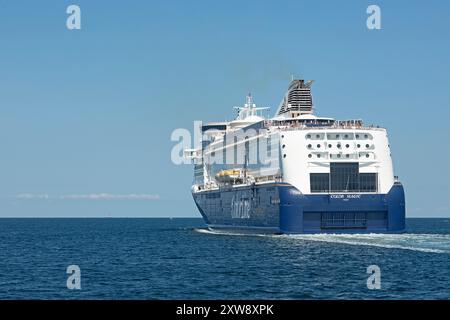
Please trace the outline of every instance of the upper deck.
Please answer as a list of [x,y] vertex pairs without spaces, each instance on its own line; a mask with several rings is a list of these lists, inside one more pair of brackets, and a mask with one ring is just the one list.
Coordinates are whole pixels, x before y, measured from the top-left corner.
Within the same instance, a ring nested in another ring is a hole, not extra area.
[[303,118],[283,119],[284,120],[276,119],[269,119],[264,121],[264,127],[275,127],[281,130],[309,130],[313,129],[324,130],[338,129],[363,130],[378,130],[382,131],[386,129],[379,126],[372,125],[366,126],[364,125],[362,120],[358,119],[350,120],[336,120],[329,118],[324,118],[314,117],[316,118],[301,119]]

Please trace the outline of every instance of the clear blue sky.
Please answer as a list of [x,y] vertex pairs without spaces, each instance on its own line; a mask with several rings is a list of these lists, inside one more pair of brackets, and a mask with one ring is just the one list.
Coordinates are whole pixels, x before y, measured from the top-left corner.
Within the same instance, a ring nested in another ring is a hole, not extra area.
[[[192,167],[172,165],[170,133],[177,128],[192,128],[193,120],[224,120],[233,117],[232,106],[242,103],[248,91],[252,91],[257,103],[275,110],[292,74],[316,81],[313,91],[317,114],[339,118],[357,118],[386,127],[389,133],[396,171],[407,189],[407,217],[450,216],[450,123],[450,1],[92,1],[0,1],[0,216],[140,216],[199,216],[190,195]],[[369,4],[378,4],[382,11],[382,30],[369,31],[366,27],[366,9]],[[66,7],[71,4],[80,5],[82,13],[82,30],[69,31],[66,27]],[[122,199],[131,194],[159,195],[159,199]],[[86,199],[86,196],[109,193],[108,199]],[[24,199],[22,194],[28,194],[33,199]]]

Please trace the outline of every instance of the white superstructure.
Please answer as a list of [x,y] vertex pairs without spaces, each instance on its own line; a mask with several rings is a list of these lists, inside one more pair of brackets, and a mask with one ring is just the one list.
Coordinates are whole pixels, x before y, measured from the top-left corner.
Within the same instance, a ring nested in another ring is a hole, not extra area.
[[[262,180],[274,179],[291,184],[303,194],[341,192],[346,191],[357,192],[387,193],[394,184],[394,176],[390,148],[386,129],[373,126],[364,126],[362,120],[354,120],[338,121],[332,118],[314,116],[310,87],[313,81],[294,80],[279,106],[275,117],[267,119],[257,113],[268,108],[257,108],[249,94],[244,106],[237,108],[238,114],[235,120],[229,122],[211,123],[203,126],[203,150],[189,150],[188,154],[191,158],[202,159],[197,164],[201,179],[196,180],[195,186],[201,189],[210,188],[219,188],[220,184],[215,177],[220,170],[232,169],[245,167],[248,173],[247,179],[239,180],[240,184],[252,183]],[[311,189],[311,174],[330,173],[330,163],[358,163],[360,173],[368,173],[375,174],[376,187],[360,190],[356,187],[336,190],[331,189],[320,191]],[[276,159],[271,155],[271,167],[264,166],[261,162],[261,150],[256,145],[262,139],[268,140]],[[255,152],[258,160],[255,167],[248,164]]]

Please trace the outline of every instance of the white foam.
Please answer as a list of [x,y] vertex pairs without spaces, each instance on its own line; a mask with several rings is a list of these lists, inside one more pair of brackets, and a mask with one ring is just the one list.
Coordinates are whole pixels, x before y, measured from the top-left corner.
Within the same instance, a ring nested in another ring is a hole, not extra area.
[[371,246],[392,249],[397,249],[408,250],[431,253],[450,253],[450,235],[430,234],[346,234],[316,234],[314,235],[287,235],[283,237],[299,240],[308,241],[316,241],[334,243],[353,245]]
[[195,229],[196,232],[214,235],[249,236],[274,237],[286,240],[303,241],[311,241],[333,243],[351,245],[370,246],[391,249],[398,249],[415,251],[429,253],[450,253],[450,235],[440,234],[354,234],[317,234],[305,235],[301,234],[295,235],[285,235],[263,234],[247,233],[225,230]]
[[228,229],[220,229],[222,230],[213,229],[197,228],[193,230],[200,233],[201,233],[213,235],[220,235],[241,236],[251,236],[256,237],[254,236],[270,237],[275,236],[277,235],[264,233],[261,234],[253,232],[239,232],[234,229],[226,230]]

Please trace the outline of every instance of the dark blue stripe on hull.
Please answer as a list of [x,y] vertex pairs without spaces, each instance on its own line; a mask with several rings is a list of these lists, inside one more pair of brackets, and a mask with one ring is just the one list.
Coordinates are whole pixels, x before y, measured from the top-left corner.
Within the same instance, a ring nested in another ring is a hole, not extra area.
[[270,230],[274,232],[289,233],[393,233],[405,231],[405,203],[403,187],[398,183],[394,185],[388,194],[331,194],[304,195],[289,184],[275,184],[210,191],[193,194],[196,204],[206,223],[213,228],[241,229]]

